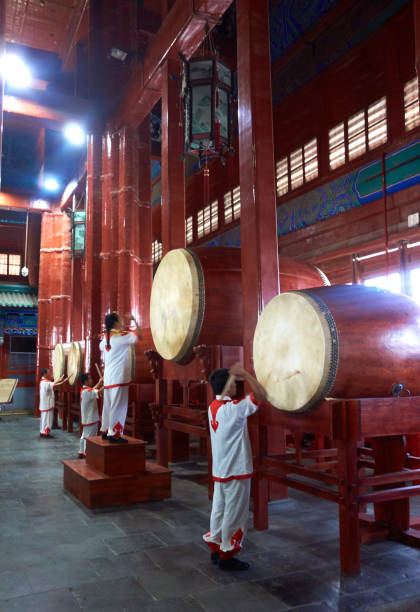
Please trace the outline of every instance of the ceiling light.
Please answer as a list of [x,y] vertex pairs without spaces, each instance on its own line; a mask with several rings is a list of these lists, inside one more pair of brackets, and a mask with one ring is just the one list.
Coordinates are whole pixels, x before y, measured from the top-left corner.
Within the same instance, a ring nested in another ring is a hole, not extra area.
[[57,180],[53,177],[49,177],[44,180],[44,188],[48,191],[53,192],[58,190],[59,188],[59,184]]
[[76,145],[83,144],[86,140],[86,133],[80,125],[76,123],[71,123],[66,125],[64,129],[64,133],[66,137],[71,143]]
[[49,204],[46,200],[40,199],[35,199],[32,204],[33,208],[42,209],[49,208]]
[[11,85],[17,87],[26,87],[30,84],[31,78],[30,72],[28,68],[19,56],[6,53],[0,61],[1,70],[6,81]]

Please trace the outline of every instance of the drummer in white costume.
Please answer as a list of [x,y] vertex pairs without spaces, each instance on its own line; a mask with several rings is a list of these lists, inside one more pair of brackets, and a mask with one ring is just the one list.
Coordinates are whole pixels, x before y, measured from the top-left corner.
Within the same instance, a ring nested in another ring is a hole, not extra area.
[[[211,374],[209,380],[216,397],[209,407],[208,413],[210,426],[213,466],[214,491],[210,524],[210,531],[202,537],[210,548],[212,563],[218,563],[221,569],[235,571],[248,569],[250,565],[233,557],[241,550],[248,523],[250,489],[253,467],[252,452],[247,427],[247,418],[258,410],[259,405],[266,395],[265,390],[254,377],[244,370],[240,364],[236,364],[228,370],[224,368],[216,370]],[[236,394],[236,385],[234,377],[223,398],[221,395],[230,376],[244,378],[249,384],[253,392],[242,399],[233,401],[230,397]]]
[[102,390],[101,386],[103,381],[101,377],[95,386],[92,386],[92,380],[91,375],[87,373],[84,373],[80,375],[79,379],[82,385],[80,394],[82,433],[80,440],[80,446],[78,455],[80,459],[86,457],[86,438],[97,436],[100,422],[97,400],[99,397]]
[[128,443],[127,439],[121,437],[123,432],[127,413],[128,401],[128,393],[131,375],[130,345],[134,344],[140,337],[141,331],[132,315],[127,315],[136,325],[134,330],[122,331],[125,322],[117,313],[113,312],[105,316],[105,335],[100,344],[100,349],[103,353],[104,359],[104,396],[101,429],[102,438],[114,443]]
[[54,388],[63,384],[68,380],[68,378],[64,378],[52,383],[50,370],[44,367],[41,371],[41,377],[39,391],[40,430],[40,437],[45,438],[53,438],[50,432],[51,432],[52,427],[55,402]]

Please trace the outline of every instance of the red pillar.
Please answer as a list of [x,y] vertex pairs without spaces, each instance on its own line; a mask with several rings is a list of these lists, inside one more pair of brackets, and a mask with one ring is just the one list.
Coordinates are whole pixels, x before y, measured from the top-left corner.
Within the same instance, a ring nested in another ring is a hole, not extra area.
[[118,240],[118,179],[119,137],[117,133],[112,133],[109,129],[104,135],[102,141],[102,242],[101,259],[102,281],[102,301],[101,308],[103,314],[117,309],[117,279],[116,275]]
[[101,183],[100,179],[101,173],[101,136],[95,132],[88,135],[87,170],[86,220],[85,267],[85,338],[86,342],[85,351],[85,370],[94,372],[94,363],[100,360],[99,341],[102,327],[101,298],[101,269],[100,262],[101,240]]
[[420,0],[413,0],[414,23],[415,53],[415,62],[417,75],[420,82]]
[[150,297],[153,277],[152,254],[152,219],[151,196],[151,155],[150,122],[148,116],[140,126],[138,132],[138,165],[139,169],[138,184],[138,203],[137,217],[138,227],[136,231],[135,248],[136,263],[135,282],[135,289],[137,296],[135,316],[143,328],[150,328]]
[[136,131],[131,127],[124,127],[120,132],[119,165],[118,217],[118,312],[124,315],[134,310],[138,297],[134,295],[133,281],[134,273],[134,234],[139,231],[136,217],[137,209],[138,169],[138,147]]
[[184,162],[182,158],[182,133],[180,123],[180,114],[179,79],[180,73],[179,62],[174,60],[167,60],[162,67],[162,85],[161,158],[162,170],[161,174],[162,194],[161,198],[162,222],[162,240],[163,254],[174,248],[185,247],[185,177]]
[[[243,339],[245,368],[252,371],[252,341],[259,315],[265,306],[279,291],[274,151],[272,105],[268,3],[263,5],[257,0],[241,0],[237,5],[237,52],[238,86],[239,164],[241,207],[241,244],[244,333]],[[268,482],[262,478],[254,481],[255,524],[256,528],[266,528],[268,524]],[[267,444],[273,445],[267,434],[259,425],[263,416],[261,412],[248,422],[254,457],[264,453]],[[284,445],[281,440],[279,450]]]

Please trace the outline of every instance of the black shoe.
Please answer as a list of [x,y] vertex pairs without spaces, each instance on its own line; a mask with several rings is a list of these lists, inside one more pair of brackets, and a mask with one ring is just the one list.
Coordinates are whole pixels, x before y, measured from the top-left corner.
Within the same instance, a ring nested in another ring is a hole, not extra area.
[[50,434],[46,434],[45,436],[44,434],[44,437],[48,438],[52,438],[56,437]]
[[128,440],[124,438],[120,437],[110,436],[108,436],[108,439],[110,443],[117,443],[119,444],[124,443],[128,443]]
[[107,433],[103,433],[101,434],[102,440],[106,441],[104,440],[108,440],[108,437]]
[[40,437],[43,438],[47,437],[46,436],[46,434],[40,433]]
[[212,552],[210,555],[210,559],[213,564],[217,565],[217,564],[219,561],[219,553],[217,552]]
[[248,570],[250,566],[249,563],[240,561],[239,559],[233,558],[228,559],[219,559],[219,568],[225,571],[241,571]]
[[85,454],[81,453],[78,453],[78,457],[79,459],[83,459],[85,458]]

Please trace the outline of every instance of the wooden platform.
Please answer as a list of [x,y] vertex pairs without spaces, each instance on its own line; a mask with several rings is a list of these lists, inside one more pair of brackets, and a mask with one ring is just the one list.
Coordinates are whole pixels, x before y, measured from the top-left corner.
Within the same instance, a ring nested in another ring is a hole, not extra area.
[[72,494],[90,509],[131,504],[141,502],[162,500],[171,497],[171,471],[166,468],[145,460],[145,442],[132,438],[128,438],[128,444],[112,444],[97,437],[87,439],[86,452],[86,459],[82,460],[78,459],[63,461],[64,470],[63,479],[64,488]]
[[125,474],[131,474],[145,471],[145,452],[146,442],[133,438],[126,437],[128,444],[111,444],[107,441],[103,441],[101,437],[86,438],[86,454],[88,458],[88,465],[97,470],[111,476]]

